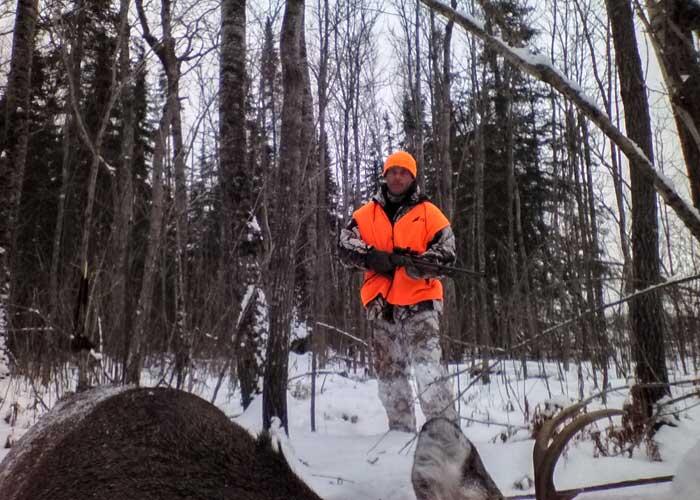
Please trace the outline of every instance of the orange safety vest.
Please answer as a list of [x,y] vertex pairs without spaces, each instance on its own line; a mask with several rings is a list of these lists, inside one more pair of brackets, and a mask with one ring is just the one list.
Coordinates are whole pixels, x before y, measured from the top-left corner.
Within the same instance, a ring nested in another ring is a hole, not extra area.
[[[392,252],[397,248],[408,249],[419,254],[425,252],[429,243],[438,232],[449,225],[449,221],[435,205],[427,201],[419,203],[413,207],[392,225],[384,209],[376,201],[371,201],[354,212],[353,217],[357,223],[360,234],[364,242],[378,250]],[[361,300],[365,306],[380,294],[391,304],[396,305],[412,305],[426,300],[443,299],[442,283],[436,278],[413,279],[407,273],[404,267],[398,267],[392,278],[370,270],[365,272],[363,285],[361,289]]]

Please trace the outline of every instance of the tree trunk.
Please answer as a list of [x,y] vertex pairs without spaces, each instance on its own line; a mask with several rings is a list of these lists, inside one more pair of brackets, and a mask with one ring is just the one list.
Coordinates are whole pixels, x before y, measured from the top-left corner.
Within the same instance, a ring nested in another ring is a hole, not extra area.
[[[488,116],[488,106],[485,95],[486,91],[483,84],[478,82],[476,66],[472,66],[471,79],[477,102],[477,113],[473,113],[472,122],[475,136],[474,145],[474,199],[475,235],[476,271],[480,273],[479,282],[475,285],[478,296],[474,320],[472,325],[475,330],[474,341],[478,345],[481,356],[481,380],[485,384],[491,380],[486,369],[488,365],[489,348],[491,337],[491,322],[489,317],[488,298],[488,284],[486,278],[485,204],[484,195],[484,172],[486,157],[486,148],[484,135]],[[470,44],[471,56],[475,57],[475,44]]]
[[[653,162],[651,123],[642,66],[637,46],[632,7],[629,0],[606,0],[611,25],[625,113],[625,124],[629,137],[638,144],[648,159]],[[639,290],[659,283],[659,264],[657,202],[653,184],[649,177],[642,175],[639,169],[634,167],[630,169],[632,197],[632,240],[634,289]],[[630,306],[634,354],[638,383],[669,382],[665,361],[663,322],[663,311],[659,294],[654,292],[642,295],[632,300]],[[669,392],[667,387],[644,388],[641,392],[643,409],[647,415],[651,414],[653,403]]]
[[[604,304],[603,273],[603,267],[600,262],[602,254],[599,240],[596,203],[594,195],[593,172],[593,162],[591,156],[591,146],[587,122],[579,112],[578,118],[583,148],[583,157],[585,168],[585,183],[587,195],[587,203],[589,227],[588,236],[588,248],[587,257],[588,261],[587,278],[590,307],[596,310],[593,320],[593,330],[597,342],[596,358],[603,375],[602,386],[604,390],[608,384],[608,376],[609,346],[605,318],[602,308]],[[606,394],[603,392],[603,401],[606,402]]]
[[[128,23],[124,23],[121,28],[119,41],[120,47],[120,70],[122,77],[126,83],[122,90],[122,129],[121,162],[117,176],[113,230],[113,254],[114,258],[113,279],[113,293],[111,303],[111,330],[114,341],[118,338],[122,340],[121,346],[127,347],[126,339],[133,320],[131,312],[128,307],[128,288],[130,280],[129,265],[129,245],[133,212],[133,160],[135,148],[135,120],[133,81],[129,47],[130,39],[130,31]],[[122,20],[127,19],[130,0],[120,0],[120,16]],[[122,353],[124,362],[128,359],[128,349]]]
[[173,151],[173,161],[175,172],[175,194],[176,250],[175,316],[174,344],[176,387],[181,388],[184,382],[186,367],[189,361],[192,342],[189,333],[189,319],[187,309],[187,274],[188,270],[187,259],[188,226],[187,221],[187,194],[185,154],[182,131],[181,103],[179,95],[180,75],[180,62],[176,53],[176,41],[173,37],[172,20],[172,0],[162,0],[160,17],[163,40],[156,39],[150,31],[142,0],[137,0],[136,5],[144,38],[161,62],[167,79],[167,97],[170,121],[169,125]]
[[[252,215],[253,180],[247,159],[247,151],[245,122],[246,110],[246,0],[225,0],[222,4],[222,37],[220,61],[220,89],[219,110],[220,144],[219,161],[224,213],[222,220],[222,239],[224,246],[220,268],[222,273],[223,294],[226,313],[224,323],[228,328],[241,330],[252,323],[244,321],[237,323],[244,291],[251,281],[250,263],[244,245],[248,221]],[[241,382],[241,397],[245,408],[251,401],[257,385],[258,369],[251,329],[246,328],[247,332],[238,331],[228,334],[241,340],[234,345],[237,369]]]
[[272,236],[272,248],[265,280],[266,294],[269,305],[270,323],[263,391],[263,427],[269,430],[273,417],[278,417],[288,433],[287,405],[288,349],[294,301],[294,254],[300,223],[299,191],[308,156],[309,134],[307,130],[310,109],[306,105],[310,92],[305,87],[308,83],[304,38],[304,0],[288,0],[286,4],[280,41],[280,57],[282,65],[283,100],[279,163],[277,171],[272,173],[274,189],[270,197],[271,210],[270,221]]
[[139,385],[141,372],[143,368],[145,353],[145,340],[146,331],[150,321],[155,283],[157,275],[157,262],[160,255],[164,206],[163,173],[166,137],[168,133],[170,114],[168,101],[166,101],[158,130],[155,134],[153,157],[151,210],[149,217],[149,231],[144,262],[144,269],[135,316],[133,331],[129,340],[128,357],[126,365],[123,371],[126,383]]
[[420,0],[416,0],[415,13],[415,37],[416,65],[413,95],[415,126],[413,142],[414,148],[414,154],[418,167],[418,176],[417,181],[419,186],[423,189],[425,188],[425,175],[426,167],[424,159],[423,130],[423,108],[421,78],[421,64],[420,41],[421,36],[420,23]]
[[698,50],[693,35],[693,29],[700,30],[700,5],[689,1],[667,0],[647,0],[646,4],[649,12],[651,27],[651,39],[662,70],[662,74],[670,95],[673,113],[686,165],[692,199],[696,208],[700,208],[700,63]]
[[[63,132],[62,149],[63,147],[61,185],[57,210],[52,247],[52,253],[49,289],[52,321],[56,321],[59,314],[61,292],[58,285],[62,281],[61,258],[61,250],[66,212],[66,208],[71,172],[71,167],[74,161],[75,142],[78,135],[78,124],[71,111],[72,105],[68,99],[65,104],[65,122],[63,126]],[[66,58],[64,64],[67,72],[71,72],[77,101],[81,99],[82,93],[80,84],[81,80],[80,68],[83,57],[84,36],[82,28],[73,33],[74,38],[71,42],[71,51]],[[77,1],[76,6],[79,12],[78,27],[84,24],[85,10],[82,6],[82,1]]]
[[[435,25],[434,14],[431,10],[430,15],[431,34],[430,45],[434,99],[433,116],[434,171],[436,171],[437,199],[439,205],[449,220],[452,221],[454,217],[453,171],[451,151],[452,143],[452,115],[451,82],[452,78],[451,51],[452,35],[454,23],[451,19],[447,21],[443,38],[439,39],[440,34]],[[442,330],[449,338],[456,338],[459,332],[456,310],[456,292],[454,280],[449,280],[443,283],[444,289],[444,310],[442,318]],[[446,358],[451,358],[449,342],[443,342],[443,352],[447,353]],[[456,8],[456,0],[452,0],[452,6]]]
[[6,309],[7,327],[11,329],[13,317],[13,295],[15,287],[13,281],[17,250],[16,246],[18,218],[25,172],[29,137],[28,125],[30,105],[31,83],[31,70],[33,57],[38,10],[38,0],[18,0],[16,10],[11,60],[5,95],[4,110],[4,126],[0,146],[0,293],[5,294],[6,278],[9,274],[9,299],[5,305]]
[[[312,288],[312,316],[314,323],[312,331],[313,369],[325,365],[327,344],[326,331],[317,322],[330,323],[329,296],[337,290],[332,285],[329,238],[330,230],[328,211],[328,192],[327,188],[328,170],[327,160],[328,150],[328,138],[326,132],[326,114],[328,103],[328,71],[330,32],[329,16],[330,12],[328,0],[323,0],[322,6],[319,4],[320,48],[320,55],[318,79],[318,125],[319,129],[318,146],[318,170],[315,176],[316,180],[315,192],[314,249],[316,256],[312,273],[312,280],[316,286]],[[316,431],[315,407],[316,376],[312,377],[311,431]]]

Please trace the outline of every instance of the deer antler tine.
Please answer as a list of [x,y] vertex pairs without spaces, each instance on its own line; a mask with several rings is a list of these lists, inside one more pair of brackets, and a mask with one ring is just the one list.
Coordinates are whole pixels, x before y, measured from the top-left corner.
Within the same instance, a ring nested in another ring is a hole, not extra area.
[[535,465],[535,480],[536,496],[537,500],[558,500],[558,495],[554,486],[553,475],[556,464],[563,450],[566,445],[576,433],[588,425],[598,420],[626,413],[619,409],[603,409],[578,416],[555,436],[553,436],[551,445],[546,448],[542,455],[539,463]]
[[550,440],[555,437],[556,430],[560,423],[561,423],[571,416],[581,411],[586,405],[582,403],[577,403],[566,408],[544,423],[536,438],[533,450],[533,465],[536,472],[538,470],[548,448]]

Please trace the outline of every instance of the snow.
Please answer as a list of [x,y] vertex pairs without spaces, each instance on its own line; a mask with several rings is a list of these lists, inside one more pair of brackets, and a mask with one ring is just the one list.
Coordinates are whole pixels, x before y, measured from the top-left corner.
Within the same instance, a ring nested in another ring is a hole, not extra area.
[[[325,500],[414,500],[410,478],[415,442],[415,434],[387,430],[387,419],[378,397],[376,380],[365,377],[362,367],[355,374],[343,364],[335,367],[335,371],[349,370],[348,376],[324,375],[318,378],[316,433],[310,431],[310,378],[306,376],[311,370],[310,356],[290,354],[290,378],[296,377],[288,392],[289,438],[279,429],[272,433],[294,470]],[[527,399],[531,414],[546,402],[558,405],[569,404],[578,392],[577,368],[573,368],[561,378],[557,364],[530,364],[528,373],[543,375],[522,380],[520,362],[501,362],[489,385],[473,384],[460,400],[462,420],[462,430],[477,448],[486,467],[505,496],[533,493],[532,441],[522,409]],[[673,485],[666,483],[580,495],[581,499],[700,498],[697,472],[700,464],[700,409],[695,398],[682,400],[676,427],[663,426],[657,435],[662,462],[649,461],[643,450],[636,450],[632,457],[594,458],[592,439],[587,434],[576,438],[559,461],[555,474],[555,483],[559,489],[673,474],[678,467],[679,480]],[[46,424],[34,424],[40,412],[27,410],[33,401],[30,385],[4,379],[0,384],[0,395],[4,395],[0,416],[10,414],[12,400],[20,402],[20,411],[16,419],[0,420],[0,444]],[[261,430],[262,400],[258,396],[244,413],[237,393],[223,394],[222,390],[215,404],[254,435]],[[608,394],[609,407],[620,408],[628,393],[621,390]],[[470,381],[466,365],[450,366],[450,373],[462,372],[460,386],[463,391]],[[216,382],[212,380],[199,387],[199,395],[209,400]],[[589,375],[585,381],[584,392],[587,397],[597,392]],[[625,378],[611,379],[612,386],[625,386]],[[684,386],[673,388],[675,396],[693,388]],[[416,411],[419,427],[425,420],[417,404]],[[693,447],[694,452],[683,463],[683,456]],[[0,458],[7,455],[8,449],[1,449]],[[590,367],[584,366],[583,373],[590,374]],[[597,398],[591,407],[601,407]],[[529,489],[518,489],[517,482]],[[49,406],[51,397],[43,395]]]
[[671,487],[673,498],[697,498],[700,494],[698,487],[697,475],[700,470],[700,441],[687,452],[676,471],[676,477]]
[[236,329],[240,326],[241,321],[248,307],[248,305],[253,295],[256,290],[256,286],[252,285],[248,285],[246,288],[246,291],[243,298],[241,302],[240,311],[239,315],[236,322]]

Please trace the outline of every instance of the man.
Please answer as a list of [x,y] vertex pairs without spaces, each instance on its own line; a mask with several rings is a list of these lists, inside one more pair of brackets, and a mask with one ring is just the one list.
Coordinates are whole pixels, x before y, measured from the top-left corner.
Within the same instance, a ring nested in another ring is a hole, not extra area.
[[408,153],[398,150],[385,160],[380,188],[370,201],[356,211],[346,228],[342,230],[339,243],[341,260],[345,265],[365,270],[361,299],[371,323],[375,370],[378,376],[379,396],[387,413],[390,429],[414,432],[416,425],[412,392],[409,383],[409,372],[412,364],[422,411],[428,419],[440,415],[458,423],[451,383],[441,362],[441,350],[439,342],[439,321],[442,310],[443,290],[436,272],[406,259],[407,253],[427,262],[449,265],[455,261],[455,239],[448,220],[440,210],[421,194],[416,182],[417,167],[415,159]]

